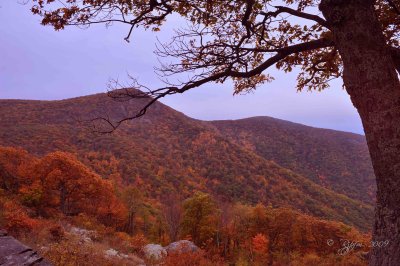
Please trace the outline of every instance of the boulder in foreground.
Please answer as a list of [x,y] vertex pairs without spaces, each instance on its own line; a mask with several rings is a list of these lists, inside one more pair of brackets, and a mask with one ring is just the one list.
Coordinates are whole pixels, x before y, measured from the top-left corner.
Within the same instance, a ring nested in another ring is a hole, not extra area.
[[47,261],[42,257],[38,253],[7,234],[6,230],[0,230],[0,265],[21,265],[44,266],[52,266],[52,264]]
[[161,245],[155,244],[147,244],[147,245],[143,247],[143,251],[147,259],[159,260],[166,256],[167,255],[167,251]]

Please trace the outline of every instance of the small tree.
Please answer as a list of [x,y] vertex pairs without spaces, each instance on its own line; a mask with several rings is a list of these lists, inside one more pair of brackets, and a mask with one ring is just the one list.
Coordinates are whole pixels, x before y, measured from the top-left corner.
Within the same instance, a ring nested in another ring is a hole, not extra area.
[[258,265],[267,265],[268,263],[268,257],[269,253],[268,252],[269,246],[269,242],[267,237],[263,234],[259,233],[252,238],[252,245],[255,257],[255,263]]
[[182,204],[178,197],[174,195],[170,195],[163,200],[162,213],[164,219],[168,227],[169,239],[173,242],[178,240],[179,233],[181,225],[182,216],[183,212],[182,208]]
[[192,239],[195,244],[202,246],[206,244],[210,239],[214,238],[215,234],[217,230],[217,226],[219,211],[215,203],[210,195],[200,192],[196,192],[194,196],[188,199],[184,202],[183,209],[182,232],[183,236],[189,235]]
[[125,226],[125,231],[130,234],[132,235],[139,230],[137,230],[136,219],[139,214],[143,208],[144,202],[144,200],[143,195],[141,191],[135,187],[131,186],[129,186],[123,189],[121,197],[123,202],[127,209],[128,213],[127,220]]

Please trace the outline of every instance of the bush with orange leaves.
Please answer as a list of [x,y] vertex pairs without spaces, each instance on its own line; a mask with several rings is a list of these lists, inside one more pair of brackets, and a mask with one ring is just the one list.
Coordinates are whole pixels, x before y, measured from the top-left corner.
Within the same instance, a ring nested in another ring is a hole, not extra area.
[[104,225],[116,227],[121,226],[125,219],[126,209],[122,203],[117,199],[111,182],[102,178],[77,160],[75,156],[69,153],[61,152],[54,152],[48,154],[39,160],[33,165],[24,185],[20,186],[19,193],[23,203],[35,210],[37,215],[43,216],[49,218],[61,215],[73,216],[82,213],[95,217]]
[[222,258],[218,257],[216,257],[208,258],[206,253],[202,250],[198,250],[200,251],[192,252],[181,252],[168,254],[168,255],[164,260],[162,265],[167,266],[220,266],[224,265]]
[[260,233],[253,237],[252,242],[255,253],[264,254],[268,252],[269,241],[268,241],[267,237],[263,234]]
[[141,233],[140,233],[131,237],[130,245],[133,251],[138,253],[141,252],[144,246],[149,243],[148,239]]
[[42,252],[45,257],[51,262],[58,266],[63,266],[78,265],[87,266],[91,265],[102,266],[106,266],[119,265],[112,262],[112,261],[105,258],[103,250],[99,249],[92,245],[85,245],[77,240],[70,239],[59,242],[52,243],[45,248]]
[[268,253],[269,245],[269,241],[265,235],[260,233],[257,234],[257,235],[252,238],[252,245],[254,252],[254,261],[256,265],[264,265],[268,264],[268,257],[269,259]]
[[31,218],[27,213],[26,209],[15,201],[10,199],[5,198],[2,194],[3,193],[0,189],[0,226],[4,228],[13,235],[20,235],[24,233],[28,233],[38,226],[39,222],[36,220]]

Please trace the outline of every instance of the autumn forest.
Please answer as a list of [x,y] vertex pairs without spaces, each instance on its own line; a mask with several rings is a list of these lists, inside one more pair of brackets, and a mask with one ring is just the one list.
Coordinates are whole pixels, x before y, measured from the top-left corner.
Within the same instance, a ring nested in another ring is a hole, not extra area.
[[[97,133],[85,122],[104,114],[117,119],[137,110],[147,99],[123,102],[116,101],[104,93],[61,101],[34,101],[6,100],[0,101],[2,131],[0,136],[1,212],[0,223],[9,233],[38,250],[46,258],[57,265],[95,265],[133,265],[161,263],[165,265],[306,265],[366,265],[365,255],[370,247],[374,192],[373,173],[364,138],[359,135],[309,127],[267,117],[258,117],[241,120],[206,122],[192,119],[160,103],[156,103],[146,116],[125,124],[112,134]],[[157,259],[147,257],[142,248],[151,243],[164,246],[179,240],[191,240],[201,251],[193,253],[170,253]],[[125,256],[104,256],[105,252],[112,248]],[[363,244],[346,250],[345,240]],[[76,232],[77,228],[84,231],[88,241]]]

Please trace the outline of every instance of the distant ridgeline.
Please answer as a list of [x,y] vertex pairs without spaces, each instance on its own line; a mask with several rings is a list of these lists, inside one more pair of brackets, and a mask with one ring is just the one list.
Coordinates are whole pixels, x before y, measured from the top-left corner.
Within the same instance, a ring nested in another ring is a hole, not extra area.
[[365,139],[360,135],[330,130],[318,129],[267,117],[258,117],[240,120],[204,122],[190,118],[160,103],[156,103],[145,116],[125,123],[112,134],[93,133],[86,121],[98,117],[106,116],[115,121],[135,113],[148,100],[114,101],[102,93],[89,96],[59,101],[0,100],[0,145],[6,146],[21,147],[34,155],[43,156],[50,152],[59,150],[75,154],[82,163],[107,180],[140,188],[146,198],[159,201],[166,195],[179,194],[184,198],[192,195],[196,191],[208,192],[222,201],[238,202],[249,204],[262,203],[267,206],[292,208],[300,212],[325,219],[340,221],[364,231],[371,230],[375,189],[374,176]]

